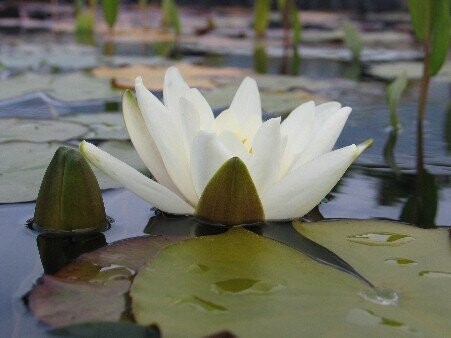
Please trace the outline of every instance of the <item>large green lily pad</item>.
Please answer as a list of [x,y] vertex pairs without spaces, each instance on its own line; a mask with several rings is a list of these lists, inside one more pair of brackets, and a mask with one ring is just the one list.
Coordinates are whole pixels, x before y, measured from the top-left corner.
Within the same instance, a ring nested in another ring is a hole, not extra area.
[[[418,335],[444,337],[451,329],[448,316],[451,309],[449,282],[451,267],[449,238],[446,230],[423,230],[388,222],[374,221],[369,222],[351,221],[302,224],[305,234],[323,243],[333,243],[330,248],[343,257],[379,288],[373,289],[347,274],[321,264],[279,243],[238,228],[221,235],[195,238],[165,248],[137,275],[131,288],[132,306],[136,321],[143,325],[157,323],[165,335],[173,337],[196,337],[227,329],[238,335],[247,337],[278,336],[290,337],[299,336],[369,337]],[[386,239],[383,245],[360,244],[368,232],[382,233],[376,240]]]
[[0,142],[11,141],[30,141],[37,142],[60,141],[64,141],[78,138],[83,135],[88,131],[88,127],[80,124],[67,121],[53,120],[4,118],[0,120]]
[[[0,165],[0,203],[14,203],[19,202],[32,201],[36,199],[44,173],[55,151],[62,143],[9,142],[8,142],[0,144],[0,154],[2,154]],[[129,141],[108,141],[100,144],[100,147],[114,156],[129,164],[145,174],[148,171]],[[102,173],[98,169],[93,168],[95,174],[99,182],[101,189],[119,188],[119,184]]]
[[90,253],[86,253],[54,275],[44,275],[29,295],[28,300],[29,308],[36,317],[43,322],[52,326],[57,327],[78,323],[97,321],[117,321],[123,319],[130,319],[130,314],[127,310],[128,292],[133,277],[140,268],[164,246],[177,242],[180,238],[172,238],[157,236],[146,236],[120,241]]
[[32,92],[41,91],[56,99],[68,102],[101,99],[117,99],[121,96],[121,91],[113,89],[109,80],[105,79],[96,78],[85,73],[81,72],[76,72],[67,74],[46,74],[26,73],[0,81],[0,100],[16,97]]
[[104,112],[100,113],[80,114],[70,115],[63,118],[63,120],[76,122],[88,126],[91,130],[84,137],[85,139],[108,140],[128,140],[129,136],[126,130],[123,115],[117,112]]

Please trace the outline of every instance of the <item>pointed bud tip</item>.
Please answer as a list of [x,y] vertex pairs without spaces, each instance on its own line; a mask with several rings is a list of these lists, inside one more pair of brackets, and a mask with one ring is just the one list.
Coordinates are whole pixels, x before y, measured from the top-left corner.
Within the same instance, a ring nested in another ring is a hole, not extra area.
[[229,226],[262,222],[264,219],[264,211],[257,191],[247,168],[243,161],[238,157],[232,157],[221,166],[210,180],[203,192],[196,209],[195,215],[200,219],[211,223]]
[[365,150],[369,148],[373,145],[373,139],[369,139],[365,141],[358,145],[357,146],[357,150],[358,156]]

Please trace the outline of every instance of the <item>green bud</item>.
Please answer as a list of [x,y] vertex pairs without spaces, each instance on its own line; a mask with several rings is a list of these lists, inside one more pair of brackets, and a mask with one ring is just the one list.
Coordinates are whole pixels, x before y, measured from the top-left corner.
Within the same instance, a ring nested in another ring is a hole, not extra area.
[[243,161],[237,157],[234,157],[224,163],[210,180],[203,192],[196,209],[195,215],[200,219],[213,223],[231,226],[236,225],[256,223],[264,221],[264,212],[262,204],[255,186],[248,170]]
[[43,230],[60,231],[103,230],[108,227],[108,222],[99,185],[93,172],[89,165],[80,153],[76,150],[61,146],[55,153],[47,169],[42,182],[36,203],[34,219],[34,224]]

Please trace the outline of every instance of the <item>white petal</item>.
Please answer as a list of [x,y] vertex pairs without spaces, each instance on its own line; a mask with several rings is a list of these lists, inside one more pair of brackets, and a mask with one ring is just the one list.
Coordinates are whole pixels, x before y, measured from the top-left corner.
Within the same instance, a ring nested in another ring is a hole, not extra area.
[[261,102],[257,84],[255,80],[251,78],[247,77],[242,81],[233,99],[229,109],[234,111],[234,112],[238,117],[243,119],[249,115],[256,115],[261,118]]
[[192,102],[184,97],[180,98],[180,116],[185,137],[187,143],[189,148],[191,148],[192,142],[194,138],[200,130],[200,118],[199,113],[197,109]]
[[252,115],[249,115],[244,119],[239,122],[240,127],[240,131],[239,132],[243,139],[243,142],[249,147],[251,146],[254,138],[257,132],[261,126],[262,124],[262,117],[255,114],[250,114]]
[[188,91],[183,97],[192,102],[192,103],[198,111],[200,123],[200,129],[205,130],[209,130],[212,128],[214,121],[214,116],[212,110],[210,106],[199,90],[193,88]]
[[319,128],[313,136],[311,141],[306,150],[300,153],[292,169],[293,170],[313,159],[321,155],[331,151],[337,140],[343,128],[352,109],[349,107],[343,107],[329,117]]
[[328,194],[337,183],[351,164],[366,147],[366,145],[357,147],[351,144],[350,146],[333,151],[321,156],[288,174],[280,181],[266,191],[261,200],[263,204],[266,218],[270,220],[281,219],[291,219],[300,217],[304,215],[320,203],[323,198]]
[[177,113],[179,108],[179,102],[181,97],[185,95],[190,89],[188,85],[185,81],[177,68],[172,66],[168,68],[165,75],[163,89],[163,100],[166,107],[172,112]]
[[232,156],[214,133],[210,132],[200,131],[193,141],[191,153],[191,171],[196,192],[199,198],[202,194],[203,191],[210,180],[219,168]]
[[188,145],[186,141],[184,132],[181,126],[180,119],[169,112],[154,96],[144,86],[142,82],[137,79],[135,88],[139,106],[146,125],[158,149],[168,173],[174,183],[183,195],[184,198],[192,205],[196,205],[198,200],[192,181],[190,172],[189,163]]
[[234,113],[234,112],[229,109],[225,109],[227,110],[222,111],[216,118],[214,122],[214,128],[217,134],[219,134],[224,131],[230,131],[236,133],[240,132],[239,131],[239,123]]
[[91,144],[84,141],[80,144],[80,150],[84,157],[91,163],[113,179],[119,182],[126,188],[133,192],[137,195],[161,210],[169,213],[180,214],[194,214],[194,208],[178,196],[173,192],[156,182],[148,178],[123,162],[115,158],[109,154]]
[[122,100],[123,114],[126,127],[134,147],[147,167],[158,182],[167,188],[180,195],[180,193],[167,172],[157,147],[153,139],[149,133],[136,101],[132,95],[128,90],[124,95]]
[[234,157],[239,157],[247,166],[251,157],[251,156],[244,145],[241,141],[235,134],[230,131],[223,131],[218,137],[220,141],[227,149],[230,154]]
[[316,106],[316,110],[315,119],[321,124],[332,114],[334,113],[342,107],[341,103],[334,101],[330,101]]
[[259,194],[260,195],[277,180],[279,172],[282,146],[281,141],[281,136],[280,117],[271,119],[262,124],[255,137],[252,144],[252,158],[248,167],[251,176]]
[[293,164],[295,160],[295,156],[303,150],[309,144],[313,130],[315,118],[315,105],[313,101],[309,101],[299,106],[291,112],[281,125],[281,134],[287,138],[287,143],[285,147],[284,154],[281,162],[280,177],[283,177]]

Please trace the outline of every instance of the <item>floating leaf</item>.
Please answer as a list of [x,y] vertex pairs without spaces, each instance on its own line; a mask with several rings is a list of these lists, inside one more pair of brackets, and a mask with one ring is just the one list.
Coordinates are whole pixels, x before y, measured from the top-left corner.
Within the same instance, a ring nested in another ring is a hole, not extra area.
[[164,246],[177,242],[181,238],[170,238],[158,236],[147,236],[120,241],[90,253],[84,254],[52,276],[44,275],[28,296],[28,303],[33,315],[46,324],[57,327],[90,321],[117,321],[121,319],[129,319],[126,297],[133,277],[138,270]]
[[[44,175],[47,166],[58,147],[63,144],[57,143],[10,142],[0,144],[0,152],[2,155],[2,159],[0,163],[0,203],[9,203],[31,201],[35,200],[38,194],[40,183]],[[100,144],[100,147],[114,156],[128,163],[143,173],[147,173],[147,169],[141,160],[130,142],[120,141],[110,141]],[[101,189],[117,188],[121,186],[95,168],[94,172],[100,185]]]
[[236,157],[234,157],[224,163],[216,172],[210,180],[203,191],[195,212],[196,216],[209,222],[225,225],[233,225],[246,224],[260,222],[264,220],[264,211],[257,191],[247,168],[243,161]]
[[0,152],[2,159],[0,162],[0,203],[9,203],[29,201],[35,200],[38,194],[40,183],[44,175],[45,170],[54,153],[61,144],[57,143],[40,143],[18,142],[11,142],[0,144]]
[[[339,221],[335,222],[299,223],[298,228],[302,233],[332,250],[348,261],[379,287],[373,289],[349,275],[316,262],[278,243],[240,228],[233,228],[224,234],[190,239],[165,248],[136,277],[131,289],[132,305],[136,320],[144,326],[156,322],[167,336],[203,336],[219,330],[228,330],[239,336],[251,337],[268,336],[326,336],[332,332],[334,337],[363,337],[400,336],[412,334],[427,336],[446,336],[451,328],[448,318],[449,310],[449,279],[446,274],[451,271],[449,256],[449,240],[447,230],[424,230],[385,221]],[[371,245],[350,241],[351,236],[366,236],[382,245]],[[402,264],[408,260],[419,264]]]
[[397,115],[397,110],[399,102],[407,86],[408,82],[406,72],[404,72],[394,80],[387,88],[387,100],[389,105],[390,111],[390,123],[393,129],[399,129],[399,121]]
[[84,125],[90,128],[90,132],[84,135],[83,139],[108,140],[129,140],[129,136],[126,130],[123,115],[117,112],[104,112],[102,113],[76,114],[63,117],[61,120],[66,121],[73,121]]
[[[93,70],[92,74],[97,77],[112,79],[116,87],[123,89],[134,89],[134,81],[137,76],[142,76],[144,83],[149,90],[162,91],[164,77],[167,69],[167,65],[163,66],[150,66],[134,65],[132,66],[118,68],[102,67]],[[199,66],[183,63],[175,64],[187,82],[191,87],[204,88],[213,88],[221,84],[219,80],[223,83],[229,81],[240,79],[249,73],[242,69],[230,67],[226,67],[218,68]]]
[[98,100],[119,99],[121,92],[112,88],[109,80],[96,78],[87,74],[79,72],[65,74],[45,74],[27,73],[6,79],[0,82],[0,100],[16,97],[29,93],[39,91],[44,92],[55,99],[68,102],[93,100],[98,99]]
[[[369,75],[379,78],[387,80],[392,80],[396,78],[405,72],[408,79],[419,79],[422,77],[423,65],[421,62],[395,62],[391,63],[386,63],[374,65],[370,67],[368,71]],[[451,80],[451,63],[447,61],[440,71],[434,79],[439,81],[450,82]]]
[[87,127],[80,124],[67,121],[55,120],[27,119],[5,118],[0,119],[0,142],[15,141],[28,141],[37,142],[60,141],[64,141],[78,138],[83,135],[88,131]]

